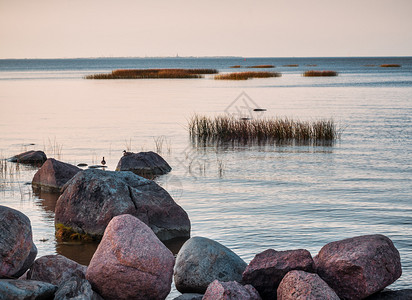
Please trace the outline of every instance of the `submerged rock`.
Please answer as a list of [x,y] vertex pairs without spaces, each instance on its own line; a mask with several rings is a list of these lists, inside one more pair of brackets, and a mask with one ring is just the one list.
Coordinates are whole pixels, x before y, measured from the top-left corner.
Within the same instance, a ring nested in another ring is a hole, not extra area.
[[394,291],[385,289],[384,291],[374,294],[366,298],[366,300],[411,300],[412,298],[412,289],[396,290]]
[[151,151],[147,152],[140,152],[138,153],[126,152],[120,160],[116,168],[116,171],[131,171],[139,175],[144,177],[149,176],[162,175],[167,173],[171,171],[171,167],[169,165],[161,156],[154,152]]
[[81,169],[73,165],[69,164],[53,159],[54,158],[49,158],[36,173],[33,178],[32,183],[33,187],[47,191],[52,191],[59,192],[63,185],[73,177],[77,172],[81,171]]
[[36,299],[53,299],[55,293],[57,289],[57,286],[47,283],[38,281],[28,280],[20,280],[4,279],[0,279],[0,300],[7,300],[11,299],[15,300]]
[[174,279],[177,290],[183,293],[191,293],[189,292],[201,293],[205,292],[209,284],[215,280],[224,281],[241,281],[242,274],[247,264],[236,254],[226,247],[215,241],[201,237],[193,237],[186,242],[180,250],[177,256],[174,271]]
[[257,254],[247,267],[242,276],[242,282],[250,284],[256,288],[263,299],[275,299],[276,297],[277,289],[284,276],[291,270],[303,270],[309,272],[313,272],[313,260],[309,251],[303,249],[283,251],[276,251],[272,249],[269,249],[261,253]]
[[253,286],[249,285],[244,286],[237,282],[236,281],[222,282],[215,280],[208,287],[204,295],[203,300],[236,300],[240,299],[245,300],[262,300],[259,294]]
[[28,217],[22,213],[9,207],[0,206],[0,278],[17,278],[24,274],[29,267],[31,266],[37,254],[37,249],[32,239],[32,230],[30,221]]
[[94,169],[90,169],[77,173],[62,189],[63,193],[58,200],[56,205],[55,220],[56,227],[63,226],[80,234],[86,234],[97,239],[101,238],[107,225],[113,217],[124,214],[130,214],[136,217],[149,226],[162,241],[170,240],[174,238],[188,238],[190,234],[190,222],[187,214],[172,198],[165,190],[153,181],[143,178],[131,172],[123,172],[105,171]]
[[317,274],[309,273],[302,271],[293,270],[293,271],[288,272],[279,285],[277,292],[277,300],[293,300],[297,299],[306,300],[340,300],[336,294]]
[[388,237],[381,235],[365,235],[346,239],[330,243],[324,246],[320,251],[316,259],[316,268],[319,275],[337,294],[342,299],[362,299],[383,289],[392,283],[401,276],[402,272],[399,252]]
[[164,299],[169,293],[171,288],[174,260],[174,256],[158,239],[150,228],[138,219],[130,215],[122,215],[113,218],[107,227],[104,236],[93,257],[87,270],[86,277],[91,282],[94,289],[106,300],[113,299]]
[[16,162],[26,164],[40,164],[44,163],[47,159],[47,158],[46,154],[42,151],[36,151],[32,150],[30,151],[24,152],[14,156],[9,159],[9,161],[14,162]]
[[193,293],[185,293],[173,299],[174,300],[202,300],[203,296],[203,294]]

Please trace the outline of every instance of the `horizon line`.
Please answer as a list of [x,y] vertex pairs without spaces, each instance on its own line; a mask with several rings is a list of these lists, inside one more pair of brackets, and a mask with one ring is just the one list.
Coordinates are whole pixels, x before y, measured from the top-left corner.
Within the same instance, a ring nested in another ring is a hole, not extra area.
[[192,56],[187,56],[102,56],[68,57],[37,57],[15,58],[11,57],[7,58],[0,58],[0,60],[45,60],[62,59],[60,60],[69,59],[119,59],[126,58],[143,59],[166,58],[182,59],[189,58],[240,58],[244,59],[269,58],[403,58],[412,57],[411,55],[400,55],[390,56],[384,55],[380,56],[367,56],[363,55],[357,56],[349,55],[351,56],[272,56],[244,56],[222,55],[198,56]]

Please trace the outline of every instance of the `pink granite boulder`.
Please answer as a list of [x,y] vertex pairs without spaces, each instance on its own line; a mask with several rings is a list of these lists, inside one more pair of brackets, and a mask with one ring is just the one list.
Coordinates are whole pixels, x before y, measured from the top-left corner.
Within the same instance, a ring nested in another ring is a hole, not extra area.
[[75,232],[88,235],[93,238],[100,239],[103,235],[105,228],[113,217],[124,214],[131,214],[149,226],[162,242],[178,238],[190,238],[190,221],[187,214],[173,199],[170,194],[155,182],[139,176],[131,172],[120,172],[89,169],[78,173],[64,185],[62,194],[57,201],[55,213],[55,223],[58,228],[61,224]]
[[288,272],[279,285],[277,292],[277,300],[295,300],[297,299],[302,300],[339,300],[339,298],[336,294],[317,274],[309,273],[302,271],[293,270],[293,271]]
[[155,235],[150,228],[134,216],[128,215],[122,215],[113,218],[107,227],[104,236],[93,257],[87,270],[86,277],[91,283],[93,288],[106,300],[115,299],[165,299],[171,288],[174,261],[174,256]]
[[17,278],[24,274],[26,271],[32,264],[37,254],[37,249],[32,240],[32,232],[31,223],[28,217],[22,213],[9,207],[0,206],[0,278]]
[[302,270],[308,272],[313,272],[313,260],[309,251],[303,249],[283,251],[276,251],[272,249],[269,249],[261,253],[257,254],[247,267],[242,276],[242,283],[252,285],[256,288],[263,299],[275,299],[278,286],[285,275],[292,270]]
[[209,285],[203,297],[203,300],[236,300],[240,299],[245,300],[262,300],[259,294],[253,286],[249,285],[244,286],[235,281],[223,282],[216,280]]
[[36,260],[30,269],[27,275],[27,279],[35,280],[50,283],[58,286],[63,282],[69,279],[79,273],[85,276],[87,267],[80,264],[61,255],[47,255],[41,257]]
[[56,160],[50,157],[35,174],[32,181],[32,186],[35,188],[41,189],[46,191],[59,192],[63,185],[73,177],[77,172],[81,171],[81,169],[73,165],[69,164]]
[[392,283],[401,276],[402,272],[399,252],[388,237],[379,234],[375,235],[360,236],[329,243],[322,248],[316,258],[316,268],[319,275],[337,294],[342,299],[362,299],[383,289]]

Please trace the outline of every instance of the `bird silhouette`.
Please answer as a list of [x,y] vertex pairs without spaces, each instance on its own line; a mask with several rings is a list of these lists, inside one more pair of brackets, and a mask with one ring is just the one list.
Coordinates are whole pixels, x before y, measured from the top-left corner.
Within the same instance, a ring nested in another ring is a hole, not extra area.
[[132,152],[128,152],[125,150],[123,150],[123,156],[125,156],[133,154]]
[[105,158],[104,160],[104,156],[101,162],[102,165],[104,166],[106,163]]

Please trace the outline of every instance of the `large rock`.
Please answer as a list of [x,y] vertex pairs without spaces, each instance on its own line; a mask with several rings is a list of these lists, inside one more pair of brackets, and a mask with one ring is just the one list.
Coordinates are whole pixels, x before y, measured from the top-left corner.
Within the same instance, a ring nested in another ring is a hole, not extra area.
[[0,206],[0,278],[17,278],[24,274],[27,269],[31,266],[37,254],[37,249],[33,242],[31,224],[29,218],[19,211],[4,206]]
[[203,296],[203,294],[193,293],[185,293],[173,299],[174,300],[202,300]]
[[52,299],[57,289],[57,286],[48,283],[37,281],[25,280],[0,279],[0,300],[20,300],[33,299],[31,300],[40,299]]
[[276,251],[272,249],[268,249],[261,253],[257,254],[247,267],[242,276],[242,282],[253,285],[256,288],[263,299],[275,299],[276,295],[277,289],[283,277],[291,270],[301,270],[309,272],[313,272],[313,260],[309,251],[303,249],[283,251]]
[[93,257],[87,270],[86,277],[91,283],[94,289],[106,300],[113,299],[163,299],[170,293],[173,272],[174,258],[173,254],[160,242],[151,229],[138,219],[130,215],[122,215],[113,218],[107,227],[104,236]]
[[240,300],[238,299],[245,300],[261,300],[259,294],[253,286],[249,285],[244,286],[239,283],[235,281],[225,282],[221,282],[215,279],[208,287],[204,295],[203,300]]
[[32,150],[30,151],[24,152],[14,156],[9,159],[9,161],[14,162],[16,162],[26,164],[33,164],[40,165],[45,162],[47,158],[46,154],[42,151],[36,151]]
[[85,275],[87,267],[80,264],[61,255],[47,255],[41,257],[36,260],[29,271],[27,275],[27,279],[36,280],[50,283],[59,286],[61,283],[66,281],[76,275],[77,277],[79,273]]
[[321,278],[328,283],[341,299],[362,299],[381,290],[392,283],[401,276],[402,273],[399,252],[388,237],[381,235],[368,235],[364,236],[360,236],[330,243],[324,246],[320,251],[316,260],[316,269]]
[[161,156],[154,152],[150,151],[148,152],[140,152],[138,153],[126,152],[124,156],[120,160],[116,168],[116,171],[131,171],[141,176],[148,177],[146,176],[162,175],[167,173],[171,171],[171,167],[169,165]]
[[282,280],[277,290],[277,300],[295,300],[297,299],[302,300],[340,300],[336,294],[317,274],[309,273],[302,271],[293,270],[286,274],[286,275]]
[[77,173],[62,189],[63,193],[58,200],[56,205],[55,220],[56,227],[63,225],[73,231],[82,234],[86,234],[97,239],[101,238],[107,225],[113,217],[123,214],[130,214],[138,218],[149,226],[159,238],[164,241],[176,238],[188,238],[190,234],[190,222],[187,214],[171,197],[165,190],[154,182],[141,177],[131,172],[119,172],[91,169]]
[[374,294],[366,298],[366,300],[411,300],[412,298],[412,289],[396,290],[395,291],[391,290],[387,290],[385,289],[384,291]]
[[174,279],[176,287],[181,293],[204,293],[210,283],[217,279],[220,281],[241,281],[243,272],[247,264],[236,254],[226,247],[215,241],[201,237],[193,237],[184,243],[177,256],[174,271]]
[[33,187],[41,189],[47,191],[60,191],[64,184],[72,178],[77,172],[81,171],[81,169],[73,165],[69,164],[56,160],[50,157],[35,174],[33,178],[32,183]]

